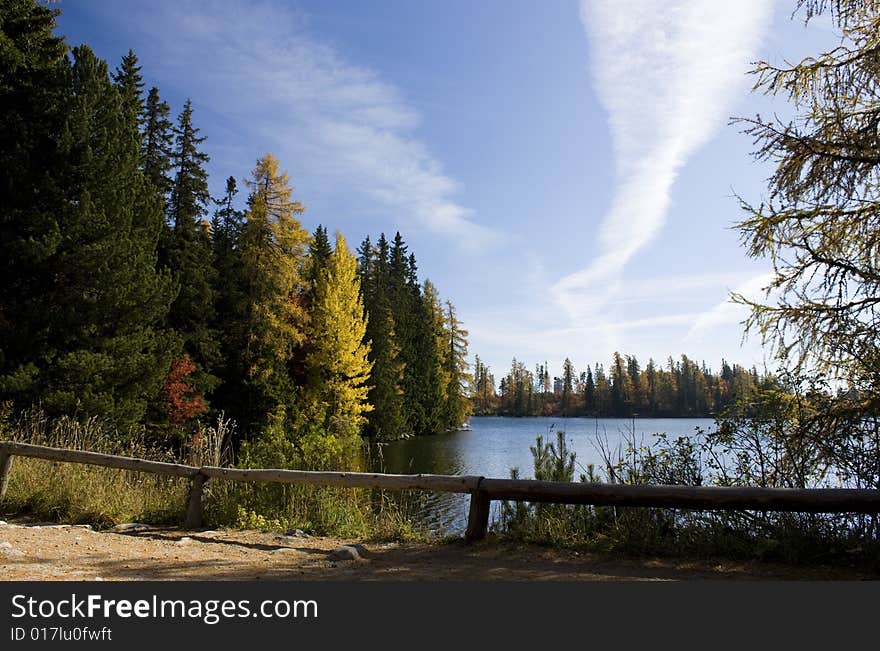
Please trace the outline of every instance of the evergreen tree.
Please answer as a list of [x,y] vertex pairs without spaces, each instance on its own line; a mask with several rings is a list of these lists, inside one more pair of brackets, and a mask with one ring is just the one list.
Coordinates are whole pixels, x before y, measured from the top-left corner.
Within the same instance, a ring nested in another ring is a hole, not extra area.
[[160,207],[139,169],[139,152],[119,93],[110,80],[106,64],[97,58],[88,47],[75,48],[68,78],[69,110],[61,127],[57,155],[61,165],[52,176],[58,192],[53,211],[56,220],[54,248],[40,263],[40,275],[48,279],[39,300],[52,308],[50,317],[36,328],[43,334],[43,349],[29,364],[43,407],[53,414],[103,415],[122,425],[136,422],[144,415],[147,403],[157,396],[171,362],[172,340],[162,328],[173,293],[170,279],[155,270]]
[[[435,382],[427,378],[434,373],[438,354],[437,348],[436,315],[439,302],[423,302],[419,287],[410,285],[410,265],[407,246],[398,231],[390,247],[383,234],[379,237],[377,266],[385,285],[393,319],[400,360],[403,368],[403,379],[401,385],[404,395],[404,416],[408,432],[416,434],[432,433],[432,421],[436,406],[443,401]],[[439,416],[434,422],[439,422]]]
[[649,361],[642,377],[645,385],[644,389],[646,405],[651,416],[656,416],[658,412],[658,393],[657,370],[656,365],[653,359],[649,357]]
[[317,285],[323,273],[326,269],[333,250],[330,244],[326,228],[319,224],[316,228],[309,245],[308,256],[308,263],[306,273],[306,280],[310,289],[309,296],[311,297],[314,289]]
[[122,59],[121,64],[116,70],[113,76],[114,81],[120,94],[122,111],[129,122],[132,133],[136,135],[140,144],[140,131],[144,109],[143,89],[144,85],[143,79],[140,73],[142,67],[138,65],[138,58],[131,49]]
[[613,358],[611,369],[611,403],[612,415],[619,417],[629,415],[629,408],[631,405],[631,386],[629,382],[629,378],[626,372],[626,365],[619,353],[615,352]]
[[594,415],[596,407],[595,385],[591,368],[588,365],[584,385],[584,415],[589,416]]
[[573,380],[575,373],[573,365],[569,358],[565,358],[563,365],[562,390],[561,402],[560,405],[563,417],[570,415],[571,401],[573,393]]
[[192,120],[193,111],[191,102],[188,98],[178,119],[177,126],[172,129],[176,140],[171,162],[175,173],[169,208],[169,217],[176,234],[191,237],[196,230],[207,211],[207,205],[210,199],[207,181],[207,173],[204,167],[210,160],[209,156],[200,150],[200,146],[207,138],[199,136],[200,129],[195,127]]
[[[467,356],[468,352],[468,331],[462,327],[462,322],[458,319],[455,308],[451,301],[447,300],[445,304],[445,314],[444,331],[446,347],[445,360],[445,370],[448,383],[446,390],[446,407],[447,411],[446,422],[447,426],[457,428],[465,422],[471,413],[471,405],[467,398],[467,388],[471,378],[468,372]],[[531,384],[529,390],[529,398],[532,394]]]
[[56,208],[64,202],[66,189],[59,179],[65,171],[58,135],[63,131],[71,109],[69,69],[64,41],[53,34],[57,11],[28,0],[4,2],[0,30],[0,200],[0,339],[0,400],[12,400],[17,407],[23,408],[38,400],[43,387],[41,378],[52,358],[54,308],[44,300],[54,286],[54,262],[62,243],[61,220]]
[[141,152],[142,168],[146,176],[152,183],[162,201],[163,207],[167,207],[173,182],[171,176],[174,133],[172,124],[169,118],[170,108],[166,102],[160,100],[158,88],[153,87],[149,91],[143,112],[143,134],[141,140]]
[[247,299],[239,248],[239,239],[242,231],[244,214],[234,206],[238,189],[235,177],[227,177],[224,196],[213,200],[216,209],[212,218],[211,235],[214,275],[214,318],[213,329],[217,334],[220,353],[218,362],[211,371],[219,378],[219,384],[212,395],[213,401],[232,417],[240,419],[245,412],[242,402],[241,384],[244,374],[241,364],[240,348],[244,339],[244,322],[247,309],[246,303]]
[[244,298],[241,276],[241,268],[238,245],[243,225],[244,212],[236,209],[234,203],[238,190],[235,178],[231,176],[227,178],[224,196],[212,201],[217,208],[212,218],[210,231],[213,254],[213,266],[216,271],[214,287],[215,307],[214,311],[217,325],[240,320]]
[[314,422],[320,423],[325,430],[332,432],[359,430],[372,406],[367,401],[371,365],[368,359],[369,344],[364,342],[366,323],[357,272],[357,261],[349,251],[344,237],[337,233],[335,249],[326,261],[326,266],[316,281],[309,329],[309,352],[305,360],[307,383],[304,400],[306,412]]
[[448,393],[450,378],[447,369],[447,346],[443,305],[435,286],[429,281],[425,281],[423,293],[416,304],[421,310],[412,315],[412,355],[405,378],[409,383],[406,388],[411,427],[416,435],[435,434],[448,429]]
[[216,377],[209,372],[219,361],[219,351],[216,332],[212,329],[214,304],[213,288],[215,275],[209,226],[205,219],[210,198],[205,165],[210,159],[199,147],[204,140],[193,123],[191,102],[187,100],[174,131],[176,138],[173,160],[175,173],[170,202],[171,231],[167,233],[166,261],[180,288],[178,295],[171,307],[169,322],[182,339],[185,351],[202,371],[195,379],[197,386],[204,391],[210,391],[216,384]]
[[[381,440],[393,440],[404,434],[406,425],[403,410],[403,363],[400,357],[400,350],[394,326],[394,319],[387,291],[387,247],[373,247],[368,235],[358,250],[359,256],[358,269],[366,312],[369,316],[364,340],[370,345],[369,360],[372,365],[368,401],[374,408],[369,414],[365,432],[371,437]],[[384,236],[379,239],[384,242]]]
[[472,386],[471,395],[474,405],[473,411],[478,415],[484,415],[492,412],[494,406],[493,401],[495,394],[494,380],[489,368],[482,361],[479,355],[475,355],[474,372],[472,378]]

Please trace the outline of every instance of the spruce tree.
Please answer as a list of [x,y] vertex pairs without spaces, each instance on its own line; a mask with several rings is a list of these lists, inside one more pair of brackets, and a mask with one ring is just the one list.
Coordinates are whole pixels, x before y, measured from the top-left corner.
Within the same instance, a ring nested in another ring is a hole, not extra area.
[[144,109],[143,89],[144,85],[143,78],[140,72],[142,67],[138,65],[138,59],[134,52],[130,49],[122,59],[121,64],[116,70],[113,76],[114,83],[119,91],[123,113],[128,120],[133,133],[137,134],[138,139],[140,142],[140,129],[143,121]]
[[156,271],[156,248],[161,207],[140,170],[137,142],[130,137],[130,122],[117,89],[111,84],[107,67],[87,46],[74,48],[70,77],[70,111],[61,130],[59,154],[63,170],[55,179],[64,195],[55,208],[60,239],[54,253],[44,261],[53,281],[40,300],[53,307],[45,351],[35,363],[39,371],[40,394],[43,407],[53,413],[77,413],[84,416],[103,415],[122,425],[139,421],[161,387],[170,364],[173,340],[163,328],[173,294],[172,280]]
[[213,268],[214,321],[212,327],[216,334],[220,355],[211,372],[218,377],[219,382],[212,394],[212,402],[216,407],[224,410],[227,415],[237,420],[242,419],[243,411],[241,383],[243,375],[240,350],[243,340],[243,330],[246,311],[246,297],[239,247],[239,241],[243,225],[244,213],[235,207],[235,198],[239,191],[235,178],[231,176],[227,178],[224,196],[212,200],[216,208],[212,218],[211,237]]
[[142,168],[146,176],[152,183],[162,201],[163,207],[167,206],[172,185],[172,176],[171,178],[173,142],[174,137],[172,124],[169,118],[170,108],[168,104],[160,99],[158,89],[154,87],[149,91],[143,112],[143,130],[141,150]]
[[238,321],[243,313],[244,293],[241,276],[241,266],[239,252],[239,241],[243,225],[244,213],[236,208],[234,203],[238,190],[235,178],[231,176],[227,178],[224,196],[212,200],[217,208],[212,218],[210,233],[213,254],[214,282],[213,294],[214,300],[215,329],[223,332],[224,326]]
[[426,411],[435,402],[427,397],[428,388],[424,383],[432,360],[419,353],[434,345],[427,343],[433,335],[431,322],[422,300],[420,288],[409,283],[411,266],[408,254],[408,248],[398,231],[390,247],[382,234],[378,241],[378,266],[386,284],[387,295],[393,318],[400,360],[403,367],[403,376],[401,387],[404,393],[404,416],[407,431],[413,435],[431,432],[430,416]]
[[212,329],[214,304],[213,288],[215,271],[212,265],[212,254],[209,227],[205,219],[210,198],[205,165],[210,158],[199,149],[204,139],[192,122],[192,103],[187,99],[174,130],[176,141],[172,159],[175,174],[171,192],[170,208],[171,228],[166,240],[166,262],[179,286],[179,292],[171,307],[169,323],[182,339],[184,350],[202,371],[193,377],[200,391],[210,391],[216,384],[216,377],[209,372],[220,361],[216,332]]
[[308,257],[308,263],[306,269],[306,281],[308,285],[308,299],[310,303],[314,295],[314,291],[323,273],[326,269],[333,250],[330,244],[326,228],[319,224],[316,228],[309,244]]
[[573,365],[569,358],[566,358],[563,363],[562,392],[560,405],[563,417],[570,415],[571,401],[573,394],[573,381],[575,373]]
[[443,306],[435,286],[429,281],[425,281],[424,290],[417,304],[421,309],[415,312],[412,324],[413,357],[410,363],[409,386],[410,413],[415,416],[414,433],[419,435],[434,434],[444,431],[448,428],[447,393],[450,379],[447,371],[446,360],[447,347]]
[[368,318],[364,340],[370,344],[369,360],[372,365],[368,402],[375,408],[369,412],[365,432],[368,436],[381,440],[395,440],[404,433],[403,392],[401,387],[403,376],[403,363],[400,357],[400,350],[394,326],[394,319],[387,292],[387,279],[384,274],[386,269],[387,247],[373,247],[368,235],[358,250],[359,256],[358,268],[365,308]]
[[56,209],[65,200],[65,189],[61,179],[64,169],[58,137],[68,119],[70,109],[69,70],[64,40],[52,34],[58,12],[29,0],[4,2],[0,25],[0,194],[0,322],[0,401],[11,400],[17,408],[26,407],[38,400],[42,387],[42,375],[55,351],[50,345],[54,315],[53,306],[44,300],[54,286],[53,263],[62,242],[60,216]]
[[[467,358],[468,352],[467,331],[463,327],[457,316],[455,307],[448,299],[445,303],[444,324],[443,332],[445,339],[444,371],[447,380],[446,395],[446,414],[445,423],[447,427],[457,428],[465,423],[471,412],[471,405],[467,398],[467,387],[471,380],[469,375]],[[532,399],[533,383],[529,382],[529,400]],[[527,412],[532,413],[531,405]]]
[[588,364],[584,384],[584,416],[591,416],[595,414],[595,383],[594,383],[592,370]]

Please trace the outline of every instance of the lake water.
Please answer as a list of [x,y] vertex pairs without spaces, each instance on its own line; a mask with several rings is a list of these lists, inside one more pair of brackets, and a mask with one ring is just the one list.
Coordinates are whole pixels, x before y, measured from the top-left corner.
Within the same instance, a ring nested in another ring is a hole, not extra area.
[[[708,430],[714,426],[713,419],[684,419],[542,418],[473,417],[470,422],[472,430],[426,437],[418,437],[381,446],[374,464],[374,471],[405,474],[425,473],[430,474],[474,475],[507,479],[511,468],[518,467],[522,478],[533,478],[533,464],[530,449],[538,435],[543,435],[545,441],[555,441],[558,429],[565,432],[569,449],[576,453],[575,477],[584,472],[590,462],[600,469],[604,464],[598,441],[611,451],[625,450],[634,435],[637,444],[651,444],[656,433],[665,433],[671,438],[694,435],[697,429]],[[466,526],[469,495],[419,492],[408,497],[407,505],[416,519],[431,529],[460,534]]]

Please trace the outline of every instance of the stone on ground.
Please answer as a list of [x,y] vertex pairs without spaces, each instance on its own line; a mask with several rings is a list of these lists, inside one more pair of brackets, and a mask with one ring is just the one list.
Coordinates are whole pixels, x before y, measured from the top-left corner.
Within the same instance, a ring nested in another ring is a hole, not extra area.
[[336,548],[329,553],[327,557],[328,561],[350,561],[359,560],[367,557],[369,553],[362,545],[356,544],[349,545],[343,545]]
[[130,533],[142,531],[150,529],[149,525],[133,522],[128,522],[130,523],[125,523],[114,526],[111,530],[112,532],[121,533]]

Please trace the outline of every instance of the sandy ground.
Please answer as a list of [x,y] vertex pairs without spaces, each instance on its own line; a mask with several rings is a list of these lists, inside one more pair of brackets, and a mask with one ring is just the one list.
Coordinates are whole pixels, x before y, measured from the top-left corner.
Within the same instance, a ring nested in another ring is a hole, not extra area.
[[0,525],[0,579],[24,581],[55,580],[419,580],[507,580],[578,581],[728,579],[853,579],[878,578],[845,569],[807,568],[763,563],[685,562],[666,559],[609,559],[572,551],[488,540],[472,546],[461,543],[430,544],[364,543],[368,554],[361,560],[329,561],[328,554],[337,546],[358,541],[319,537],[278,539],[273,533],[232,530],[189,532],[171,528],[153,527],[123,533],[94,531],[87,527],[9,521]]

